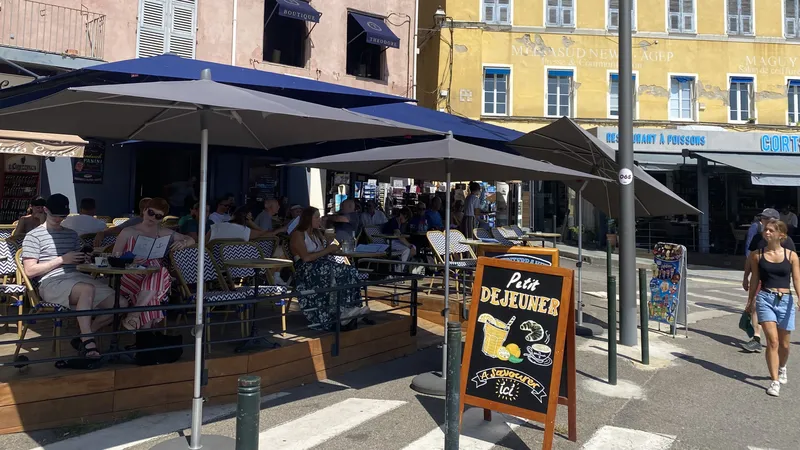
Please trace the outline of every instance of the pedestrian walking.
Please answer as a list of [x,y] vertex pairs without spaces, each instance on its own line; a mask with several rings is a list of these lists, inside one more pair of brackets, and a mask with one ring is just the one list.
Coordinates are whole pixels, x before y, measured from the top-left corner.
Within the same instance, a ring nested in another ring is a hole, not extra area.
[[747,311],[756,311],[758,322],[764,331],[767,342],[766,360],[771,381],[766,393],[775,397],[779,396],[781,385],[788,382],[786,365],[789,357],[790,335],[795,326],[795,306],[790,288],[793,281],[795,292],[800,298],[800,260],[795,252],[788,250],[780,244],[787,238],[787,225],[777,219],[770,219],[764,226],[762,235],[767,247],[750,255],[750,265],[752,272],[747,307]]
[[[765,226],[770,220],[779,220],[780,215],[777,210],[770,208],[766,208],[758,215],[748,231],[745,254],[747,258],[745,264],[744,276],[742,286],[744,290],[749,292],[750,288],[751,264],[751,253],[760,251],[766,249],[767,243],[762,234]],[[748,352],[760,352],[762,348],[760,328],[754,308],[751,312],[751,321],[754,331],[754,335],[751,340],[742,344],[742,348]],[[780,244],[783,248],[796,252],[795,244],[791,238],[787,236]]]

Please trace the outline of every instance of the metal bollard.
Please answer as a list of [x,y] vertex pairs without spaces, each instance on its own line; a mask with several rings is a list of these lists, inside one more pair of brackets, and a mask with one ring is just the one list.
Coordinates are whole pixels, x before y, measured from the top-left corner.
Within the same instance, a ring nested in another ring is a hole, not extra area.
[[462,344],[461,339],[461,324],[458,322],[449,322],[447,329],[447,363],[445,425],[445,450],[459,450],[460,426],[460,381],[461,359]]
[[607,281],[608,307],[608,383],[612,385],[617,385],[617,300],[616,277],[610,276]]
[[238,392],[236,426],[236,450],[258,450],[259,446],[260,399],[260,386],[261,378],[258,376],[243,376],[238,379]]
[[606,257],[607,273],[607,277],[611,277],[613,272],[612,261],[612,253],[613,251],[612,246],[610,240],[607,240],[607,249]]
[[647,270],[644,268],[639,268],[639,279],[640,301],[640,319],[641,337],[642,365],[649,365],[649,319],[648,296],[647,291],[648,287],[647,278]]

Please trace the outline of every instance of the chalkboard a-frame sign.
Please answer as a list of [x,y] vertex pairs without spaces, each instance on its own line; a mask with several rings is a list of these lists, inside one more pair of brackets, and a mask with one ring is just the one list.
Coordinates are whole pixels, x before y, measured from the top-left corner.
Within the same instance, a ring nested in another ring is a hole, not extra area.
[[465,404],[484,408],[486,421],[491,419],[490,411],[506,413],[545,424],[543,449],[551,449],[554,436],[557,404],[568,406],[569,428],[569,439],[576,442],[575,353],[575,340],[573,272],[568,269],[481,257],[478,261],[470,310],[468,331],[461,372],[460,410],[463,414]]

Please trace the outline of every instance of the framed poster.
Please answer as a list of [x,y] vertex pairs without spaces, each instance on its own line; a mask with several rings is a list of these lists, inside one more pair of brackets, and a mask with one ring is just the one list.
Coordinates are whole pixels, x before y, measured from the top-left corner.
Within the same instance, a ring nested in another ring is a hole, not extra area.
[[91,141],[85,147],[82,158],[71,158],[73,173],[73,183],[99,184],[103,183],[105,145],[101,142],[95,141]]
[[[461,412],[466,404],[513,415],[546,424],[543,448],[551,449],[555,428],[556,407],[560,403],[569,406],[569,439],[576,440],[575,408],[574,311],[573,272],[569,269],[483,257],[478,260],[461,375]],[[562,388],[562,379],[568,385]]]

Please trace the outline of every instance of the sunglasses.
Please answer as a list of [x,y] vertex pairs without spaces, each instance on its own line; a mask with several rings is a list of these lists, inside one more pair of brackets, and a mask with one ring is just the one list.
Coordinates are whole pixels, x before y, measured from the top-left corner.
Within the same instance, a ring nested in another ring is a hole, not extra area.
[[148,216],[153,217],[157,220],[162,220],[164,216],[164,214],[159,214],[154,211],[155,210],[149,209],[147,211]]

